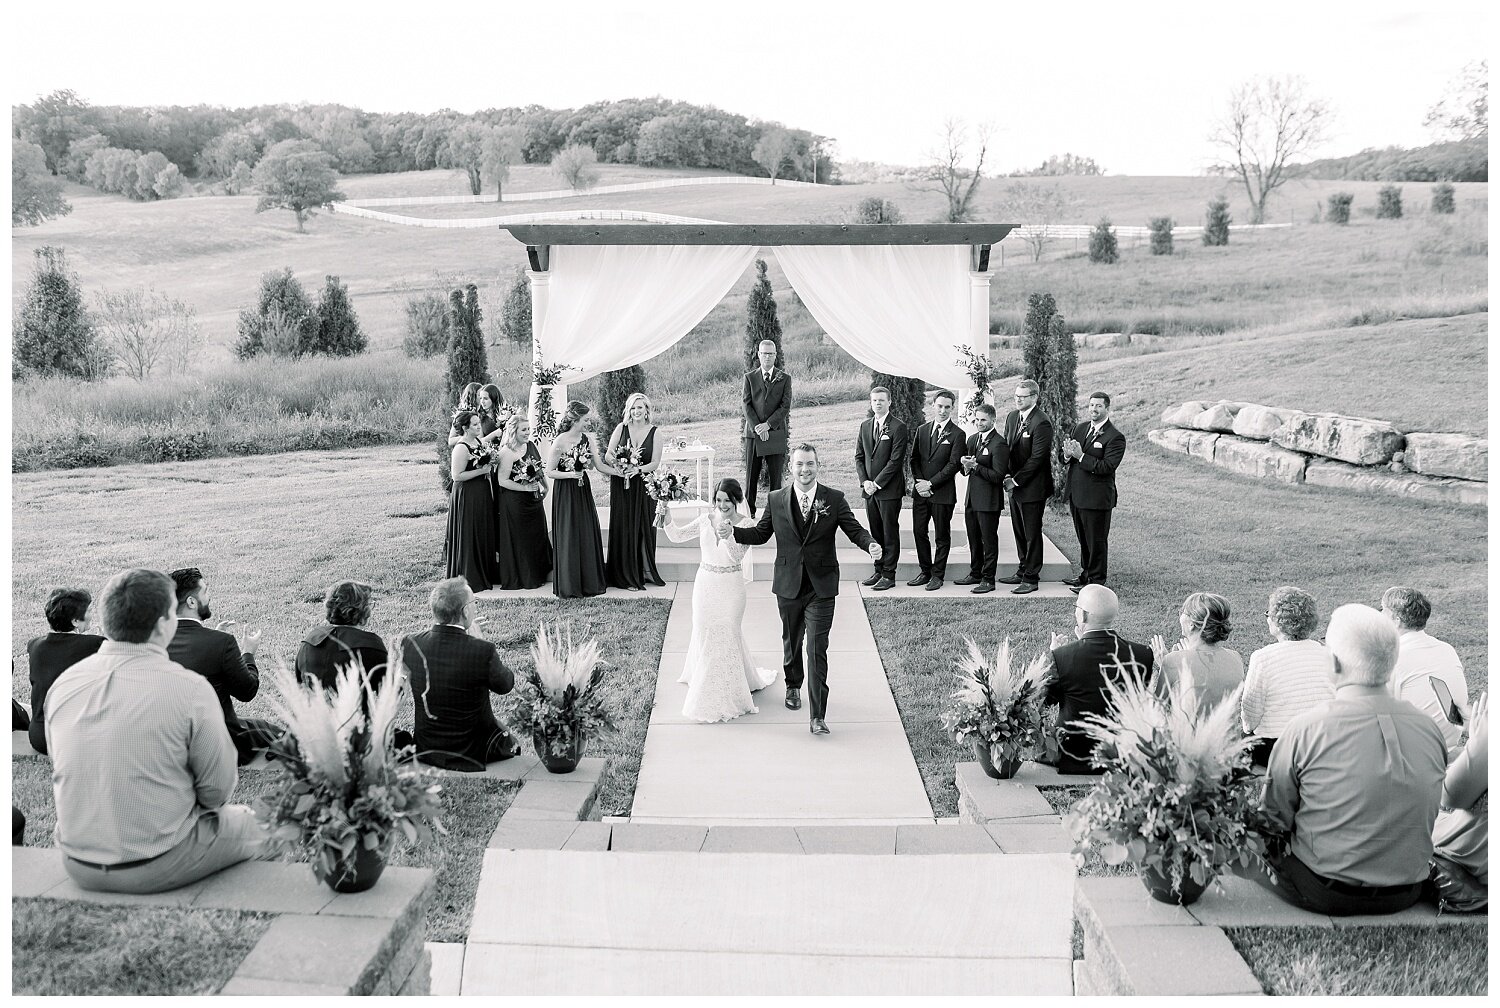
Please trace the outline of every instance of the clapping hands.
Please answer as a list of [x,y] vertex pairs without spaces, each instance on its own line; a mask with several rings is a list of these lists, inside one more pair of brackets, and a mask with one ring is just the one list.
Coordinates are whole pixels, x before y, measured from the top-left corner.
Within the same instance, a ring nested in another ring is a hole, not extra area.
[[1159,666],[1168,653],[1184,649],[1184,643],[1180,638],[1169,650],[1166,645],[1164,635],[1158,634],[1152,637],[1150,641],[1150,647],[1153,653],[1155,664]]
[[1050,636],[1049,650],[1055,650],[1072,642],[1067,635],[1054,632]]

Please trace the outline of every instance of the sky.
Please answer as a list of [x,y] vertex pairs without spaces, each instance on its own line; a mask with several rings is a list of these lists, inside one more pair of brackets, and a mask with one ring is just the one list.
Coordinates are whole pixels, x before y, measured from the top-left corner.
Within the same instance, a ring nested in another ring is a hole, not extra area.
[[1270,2],[1257,4],[921,2],[660,2],[446,3],[402,6],[267,1],[251,5],[83,3],[17,5],[7,16],[11,104],[69,87],[90,103],[140,105],[335,102],[379,112],[457,110],[532,104],[565,109],[601,100],[662,95],[834,136],[836,158],[916,165],[929,159],[947,118],[994,127],[987,171],[1028,167],[1063,151],[1091,157],[1112,174],[1197,174],[1213,160],[1207,137],[1232,88],[1259,74],[1298,74],[1336,113],[1322,156],[1339,156],[1373,146],[1422,144],[1434,139],[1421,120],[1466,62],[1486,56],[1488,18],[1480,4]]

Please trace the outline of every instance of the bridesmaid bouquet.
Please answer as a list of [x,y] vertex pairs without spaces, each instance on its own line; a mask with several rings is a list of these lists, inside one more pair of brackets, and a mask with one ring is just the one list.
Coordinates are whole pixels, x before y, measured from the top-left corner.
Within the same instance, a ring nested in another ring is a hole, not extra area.
[[611,454],[611,461],[614,468],[623,472],[626,485],[629,486],[632,476],[631,469],[637,467],[641,464],[640,451],[623,444],[616,447]]
[[509,480],[538,489],[541,485],[542,469],[536,460],[528,456],[517,460],[513,464],[510,471]]
[[648,495],[658,503],[653,521],[654,528],[665,528],[667,517],[667,502],[688,500],[688,476],[682,471],[661,471],[650,477],[643,477]]

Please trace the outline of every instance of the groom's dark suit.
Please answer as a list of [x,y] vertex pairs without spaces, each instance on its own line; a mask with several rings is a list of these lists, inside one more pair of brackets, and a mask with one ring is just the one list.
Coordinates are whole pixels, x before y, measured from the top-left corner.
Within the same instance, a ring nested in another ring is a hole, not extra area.
[[776,558],[772,592],[777,596],[783,631],[785,685],[789,689],[800,689],[804,681],[803,638],[808,637],[811,656],[809,682],[809,717],[821,719],[827,715],[827,650],[839,580],[835,533],[838,528],[861,549],[867,551],[874,540],[857,520],[841,492],[819,484],[815,490],[811,514],[805,522],[797,502],[797,488],[793,486],[772,492],[757,525],[733,529],[734,540],[745,545],[762,545],[776,535]]

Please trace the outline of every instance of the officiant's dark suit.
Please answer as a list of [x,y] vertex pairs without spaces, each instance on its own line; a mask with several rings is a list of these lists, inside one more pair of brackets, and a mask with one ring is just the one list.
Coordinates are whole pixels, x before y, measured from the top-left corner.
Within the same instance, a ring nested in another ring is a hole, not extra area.
[[[774,490],[782,487],[787,458],[788,438],[787,420],[792,400],[792,380],[785,371],[773,367],[768,370],[757,368],[744,375],[742,397],[744,413],[743,437],[747,472],[745,491],[750,512],[755,513],[758,482],[762,468],[766,467],[769,489]],[[753,428],[762,423],[768,424],[768,437],[762,440]]]
[[798,505],[796,485],[772,492],[757,525],[732,529],[737,543],[760,546],[776,536],[776,554],[773,583],[781,618],[784,653],[784,678],[787,689],[801,689],[804,679],[803,639],[808,638],[811,668],[808,675],[809,717],[817,720],[825,719],[828,699],[827,668],[828,641],[833,620],[840,571],[836,553],[835,531],[840,530],[859,548],[867,552],[873,540],[854,515],[842,492],[817,484],[807,519]]
[[207,626],[194,618],[179,618],[176,631],[167,648],[168,656],[177,663],[205,677],[217,694],[229,734],[236,748],[239,764],[243,766],[284,733],[272,722],[237,715],[233,700],[248,702],[256,697],[261,682],[254,654],[242,653],[234,635]]
[[1067,476],[1070,509],[1080,546],[1080,573],[1077,579],[1078,585],[1107,584],[1108,539],[1113,509],[1118,501],[1115,474],[1126,452],[1126,437],[1106,418],[1101,426],[1085,421],[1073,430],[1072,439],[1079,442],[1083,453],[1082,459],[1068,459]]
[[1094,740],[1070,724],[1088,714],[1106,715],[1109,706],[1105,689],[1106,675],[1119,684],[1120,677],[1116,662],[1130,666],[1148,682],[1153,672],[1154,654],[1148,646],[1127,640],[1111,629],[1088,630],[1076,641],[1051,651],[1055,674],[1044,693],[1043,706],[1059,705],[1057,736],[1059,747],[1058,772],[1062,774],[1097,774],[1102,772],[1089,764],[1096,745]]
[[879,579],[894,581],[900,549],[899,519],[903,497],[906,493],[905,464],[910,446],[910,430],[901,420],[888,413],[883,421],[873,417],[862,424],[858,433],[855,457],[856,476],[860,482],[872,481],[878,485],[873,496],[863,492],[871,536],[882,546],[882,558],[874,564]]
[[[931,496],[922,496],[913,486],[912,505],[915,545],[921,575],[939,582],[944,581],[951,542],[951,519],[958,499],[954,480],[965,452],[966,432],[954,422],[934,420],[921,426],[914,440],[911,455],[912,479],[931,481]],[[934,525],[935,554],[929,539],[928,524]]]
[[965,519],[971,559],[968,582],[993,587],[996,575],[999,518],[1004,506],[1003,480],[1008,467],[1008,446],[1000,433],[992,427],[987,431],[973,433],[968,439],[964,453],[975,458],[974,466],[968,474],[965,504]]
[[1039,581],[1043,558],[1042,518],[1047,501],[1055,489],[1052,468],[1053,429],[1049,419],[1035,406],[1036,396],[1034,392],[1027,407],[1018,400],[1018,409],[1007,415],[1004,437],[1008,448],[1008,475],[1014,482],[1011,494],[1011,522],[1018,558],[1018,568],[1013,576],[1000,580],[1004,583],[1035,587]]

